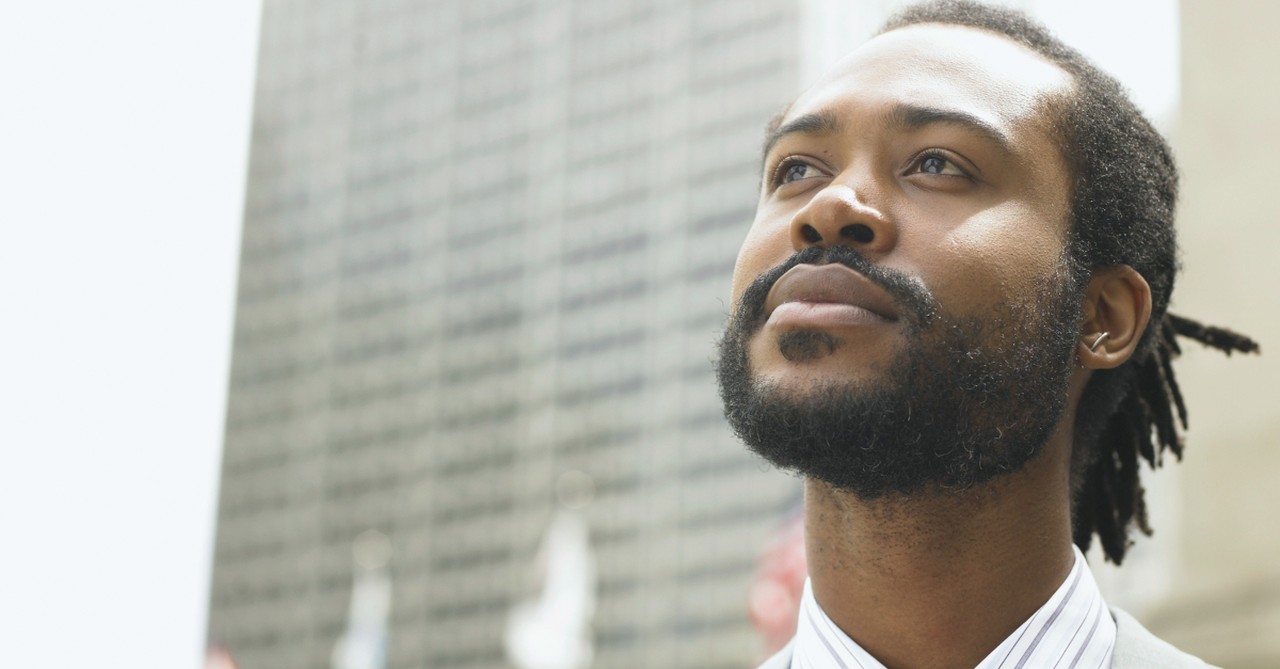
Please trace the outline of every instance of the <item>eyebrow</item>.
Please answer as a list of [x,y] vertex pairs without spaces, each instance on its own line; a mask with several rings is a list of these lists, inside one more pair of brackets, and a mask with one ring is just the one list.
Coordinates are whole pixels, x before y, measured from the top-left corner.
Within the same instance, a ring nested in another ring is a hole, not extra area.
[[[897,104],[884,115],[884,123],[889,131],[914,130],[937,124],[953,125],[979,135],[996,145],[1002,150],[1009,153],[1013,153],[1013,143],[1007,133],[989,122],[973,114],[957,109],[921,106],[908,104]],[[790,134],[828,135],[839,133],[845,125],[842,119],[832,111],[820,111],[803,115],[783,124],[780,117],[776,117],[767,127],[762,158],[762,163],[780,140]]]
[[887,115],[887,125],[892,130],[915,130],[931,125],[942,124],[958,126],[965,130],[980,135],[1006,152],[1013,153],[1013,142],[1006,132],[989,122],[973,114],[958,109],[929,107],[901,104],[890,110]]
[[766,129],[766,139],[763,146],[762,157],[762,164],[778,142],[785,136],[792,134],[830,135],[840,132],[843,127],[842,121],[833,111],[819,111],[798,117],[782,125],[782,113],[771,121]]

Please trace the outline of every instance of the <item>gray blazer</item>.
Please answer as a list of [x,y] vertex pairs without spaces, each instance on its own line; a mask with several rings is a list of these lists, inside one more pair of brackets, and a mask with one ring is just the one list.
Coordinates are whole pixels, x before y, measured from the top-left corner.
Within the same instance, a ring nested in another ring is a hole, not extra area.
[[[1199,659],[1180,651],[1152,634],[1130,615],[1121,610],[1112,608],[1111,612],[1117,626],[1117,637],[1113,653],[1112,669],[1214,669]],[[760,669],[790,669],[791,645],[787,646],[761,665]]]

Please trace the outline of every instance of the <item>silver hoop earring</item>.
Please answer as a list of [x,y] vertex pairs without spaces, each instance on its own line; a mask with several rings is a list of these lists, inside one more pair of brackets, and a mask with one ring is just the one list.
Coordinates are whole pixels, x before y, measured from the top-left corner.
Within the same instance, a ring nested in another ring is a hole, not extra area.
[[1110,336],[1109,332],[1105,331],[1100,334],[1088,348],[1090,352],[1094,352],[1099,345],[1106,339]]

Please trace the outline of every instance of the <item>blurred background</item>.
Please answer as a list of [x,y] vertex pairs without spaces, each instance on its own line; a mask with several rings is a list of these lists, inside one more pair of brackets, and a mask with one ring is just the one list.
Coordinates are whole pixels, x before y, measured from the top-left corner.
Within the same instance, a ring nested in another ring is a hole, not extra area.
[[[0,626],[21,666],[202,666],[217,667],[753,667],[784,623],[768,618],[804,571],[794,554],[799,484],[748,455],[725,430],[711,375],[712,347],[725,315],[731,265],[754,208],[763,123],[901,3],[871,0],[421,1],[56,4],[0,8],[0,74],[9,100],[0,119],[0,294],[9,316],[0,347],[0,528]],[[1280,8],[1261,2],[1059,2],[1015,1],[1121,79],[1175,145],[1184,174],[1180,220],[1185,267],[1173,310],[1256,336],[1267,353],[1280,334],[1267,159],[1278,153],[1274,27]],[[1095,566],[1111,604],[1127,608],[1173,644],[1226,667],[1272,667],[1280,660],[1280,571],[1274,526],[1277,411],[1267,382],[1280,377],[1274,356],[1229,360],[1192,348],[1177,367],[1192,415],[1186,462],[1147,477],[1156,537],[1140,541],[1122,569]]]

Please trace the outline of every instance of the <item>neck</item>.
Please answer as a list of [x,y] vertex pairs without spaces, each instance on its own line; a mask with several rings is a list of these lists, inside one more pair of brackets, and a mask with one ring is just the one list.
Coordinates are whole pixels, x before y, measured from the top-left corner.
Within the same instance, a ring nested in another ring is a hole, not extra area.
[[890,669],[975,666],[1048,600],[1065,579],[1073,563],[1068,482],[1070,438],[1057,438],[1022,470],[965,492],[937,491],[867,501],[813,480],[806,481],[806,545],[814,595],[825,612],[843,631]]

